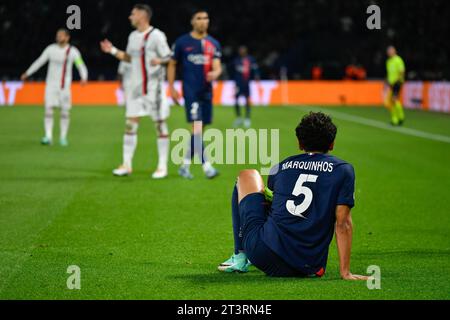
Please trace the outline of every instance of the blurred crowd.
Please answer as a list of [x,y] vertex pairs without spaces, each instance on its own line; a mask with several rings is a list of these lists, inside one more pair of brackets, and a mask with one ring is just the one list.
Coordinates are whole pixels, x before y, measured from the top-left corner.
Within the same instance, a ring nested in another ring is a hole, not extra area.
[[[190,30],[189,20],[192,8],[205,8],[209,11],[211,20],[210,33],[220,41],[223,47],[223,60],[226,65],[234,59],[238,45],[246,45],[259,64],[261,79],[278,79],[282,69],[289,79],[379,79],[385,77],[385,48],[392,43],[406,62],[408,79],[445,80],[450,78],[449,56],[450,44],[446,37],[450,34],[450,0],[350,0],[346,1],[332,0],[238,0],[214,1],[178,0],[152,1],[100,0],[96,1],[56,0],[3,0],[0,4],[0,80],[16,79],[53,39],[56,29],[66,24],[66,8],[72,4],[80,5],[82,13],[81,30],[72,31],[72,43],[79,48],[89,69],[91,80],[116,79],[117,61],[100,53],[98,42],[107,37],[119,48],[125,48],[128,35],[132,29],[128,21],[128,15],[133,4],[139,2],[149,3],[154,10],[153,24],[165,32],[170,44],[180,35]],[[366,26],[367,15],[366,10],[370,4],[378,4],[381,9],[382,30],[369,30]],[[37,74],[37,78],[45,76],[45,70]]]

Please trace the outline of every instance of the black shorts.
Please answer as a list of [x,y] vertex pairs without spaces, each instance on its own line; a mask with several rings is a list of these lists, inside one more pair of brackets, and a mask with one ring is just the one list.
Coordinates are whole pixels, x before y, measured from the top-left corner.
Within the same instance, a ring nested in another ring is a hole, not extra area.
[[305,277],[306,275],[295,269],[286,263],[267,246],[262,239],[261,234],[262,228],[266,222],[270,206],[266,201],[264,195],[260,193],[252,193],[240,201],[239,208],[242,234],[243,236],[243,247],[251,263],[269,276],[278,277]]
[[403,84],[401,82],[397,82],[391,85],[390,86],[392,92],[392,96],[393,98],[397,98],[401,95],[400,94],[402,87]]

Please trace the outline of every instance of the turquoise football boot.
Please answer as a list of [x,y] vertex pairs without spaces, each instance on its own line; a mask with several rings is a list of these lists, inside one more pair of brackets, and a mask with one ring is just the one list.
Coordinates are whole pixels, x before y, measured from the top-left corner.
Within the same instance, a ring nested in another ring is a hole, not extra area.
[[248,261],[247,257],[245,253],[238,253],[240,254],[235,254],[229,259],[223,263],[218,266],[218,270],[224,272],[231,273],[235,272],[240,273],[244,273],[248,272]]

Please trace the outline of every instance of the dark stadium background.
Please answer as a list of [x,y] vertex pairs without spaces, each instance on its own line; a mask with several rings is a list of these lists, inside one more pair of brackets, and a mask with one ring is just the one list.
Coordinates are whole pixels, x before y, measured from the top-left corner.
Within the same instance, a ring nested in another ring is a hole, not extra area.
[[[247,45],[260,64],[262,77],[267,79],[280,78],[280,69],[285,68],[289,79],[310,79],[312,66],[319,64],[323,67],[323,79],[342,79],[346,65],[353,63],[362,65],[367,71],[368,79],[384,77],[385,47],[390,44],[397,45],[400,54],[408,64],[408,80],[445,80],[450,78],[449,56],[450,46],[448,39],[450,32],[450,1],[446,0],[345,1],[331,0],[277,0],[177,1],[173,0],[155,1],[135,1],[113,0],[88,1],[26,0],[18,1],[2,0],[0,4],[0,74],[3,80],[17,79],[21,73],[54,38],[55,30],[65,24],[67,18],[66,9],[71,4],[80,5],[82,12],[82,30],[73,31],[73,44],[79,47],[89,68],[91,80],[115,79],[117,62],[99,51],[98,41],[106,37],[119,47],[124,48],[131,28],[127,19],[133,3],[144,2],[150,4],[154,10],[153,24],[165,32],[170,43],[190,29],[189,21],[192,8],[205,8],[210,12],[211,22],[210,33],[222,42],[225,64],[235,55],[237,46],[241,44]],[[381,6],[382,30],[367,30],[366,25],[366,9],[371,3]],[[45,68],[33,77],[39,79],[45,76]]]

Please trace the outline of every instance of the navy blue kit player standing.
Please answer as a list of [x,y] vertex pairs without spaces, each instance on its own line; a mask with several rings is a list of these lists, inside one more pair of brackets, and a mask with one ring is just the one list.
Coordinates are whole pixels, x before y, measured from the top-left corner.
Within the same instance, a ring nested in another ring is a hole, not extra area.
[[201,10],[195,12],[192,16],[191,23],[194,30],[178,38],[173,45],[172,56],[168,68],[168,80],[170,93],[174,101],[178,101],[180,97],[174,86],[177,66],[180,66],[182,71],[183,93],[185,104],[186,117],[188,122],[193,124],[192,129],[191,141],[188,151],[185,155],[184,163],[179,170],[179,174],[183,177],[189,179],[194,178],[190,172],[190,165],[195,153],[201,159],[204,172],[207,178],[215,178],[218,174],[204,155],[204,148],[202,140],[202,132],[204,126],[212,123],[213,113],[213,106],[212,104],[213,92],[212,82],[218,79],[222,71],[221,64],[221,48],[219,42],[206,33],[209,25],[209,17],[206,11]]
[[230,259],[219,265],[219,270],[226,272],[247,272],[251,263],[268,275],[278,277],[322,277],[326,270],[329,246],[335,233],[338,248],[341,278],[351,280],[367,280],[367,276],[354,275],[350,271],[350,261],[352,238],[352,220],[350,211],[354,204],[355,173],[352,165],[327,153],[333,149],[337,129],[329,116],[319,112],[306,115],[295,129],[300,148],[304,153],[287,158],[271,170],[266,188],[259,173],[254,170],[244,170],[240,174],[232,196],[232,214],[235,245],[235,252]]
[[[246,128],[251,127],[250,112],[250,81],[254,79],[259,79],[258,66],[254,57],[248,54],[248,50],[246,46],[240,46],[238,50],[238,56],[233,60],[232,69],[233,77],[235,84],[235,110],[237,118],[234,123],[234,127],[238,127],[242,125]],[[241,112],[239,102],[239,97],[244,97],[246,102],[246,113],[244,121],[241,116]]]

